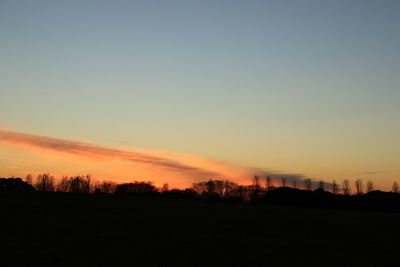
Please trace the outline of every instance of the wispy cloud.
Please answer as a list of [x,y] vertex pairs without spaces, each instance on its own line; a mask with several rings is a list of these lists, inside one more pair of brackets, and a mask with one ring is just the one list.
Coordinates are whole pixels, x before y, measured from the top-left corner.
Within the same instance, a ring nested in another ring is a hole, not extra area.
[[154,165],[160,168],[166,169],[171,171],[207,177],[223,176],[219,173],[218,172],[190,165],[174,160],[153,155],[149,153],[143,153],[135,151],[122,150],[104,146],[88,143],[40,136],[1,130],[0,131],[0,141],[2,142],[34,147],[66,153],[95,158],[109,158]]
[[[125,148],[118,148],[77,141],[54,138],[2,130],[0,130],[0,143],[4,143],[21,146],[28,148],[37,148],[80,157],[85,157],[92,160],[96,160],[101,159],[108,162],[118,163],[118,161],[124,162],[133,163],[132,167],[136,171],[136,175],[149,175],[157,179],[154,175],[158,175],[158,171],[164,171],[162,175],[167,176],[163,178],[175,180],[176,184],[187,185],[200,179],[229,179],[239,183],[250,184],[252,175],[258,174],[263,178],[270,176],[277,181],[284,177],[289,181],[298,180],[305,177],[301,174],[294,174],[269,170],[237,166],[228,163],[190,155],[167,151],[149,150]],[[120,165],[121,169],[117,172],[122,173],[126,165]],[[146,166],[150,166],[151,172],[148,168],[142,169]],[[166,170],[170,175],[166,175]],[[101,169],[102,165],[97,167]],[[176,179],[181,180],[178,183]]]
[[269,176],[276,179],[280,179],[284,178],[289,181],[300,180],[304,179],[306,177],[302,174],[288,173],[280,171],[275,170],[261,169],[254,169],[254,173],[257,173],[258,175],[265,176]]

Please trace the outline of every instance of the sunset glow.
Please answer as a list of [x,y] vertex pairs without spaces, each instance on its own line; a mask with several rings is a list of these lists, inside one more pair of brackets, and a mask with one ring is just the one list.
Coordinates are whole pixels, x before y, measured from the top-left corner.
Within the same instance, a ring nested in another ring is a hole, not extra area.
[[400,52],[399,2],[386,0],[384,5],[373,1],[255,1],[250,4],[239,1],[160,1],[156,4],[146,1],[0,1],[0,152],[0,177],[49,172],[57,176],[89,173],[98,178],[118,181],[149,180],[158,185],[165,183],[178,187],[190,186],[194,182],[207,179],[227,179],[250,185],[252,175],[303,180],[307,177],[328,182],[359,179],[374,182],[378,189],[389,190],[394,181],[400,181],[400,123]]
[[167,183],[180,188],[190,186],[193,182],[210,179],[231,179],[237,182],[247,182],[252,173],[250,169],[237,167],[225,163],[173,152],[161,151],[139,150],[106,147],[87,143],[31,135],[6,131],[0,131],[0,141],[6,152],[10,152],[16,149],[16,146],[21,148],[22,158],[28,158],[25,160],[17,161],[12,165],[4,166],[14,175],[24,175],[24,171],[33,170],[39,167],[43,170],[51,170],[59,175],[75,175],[84,172],[100,177],[111,178],[118,182],[126,182],[138,180],[152,181],[159,185]]

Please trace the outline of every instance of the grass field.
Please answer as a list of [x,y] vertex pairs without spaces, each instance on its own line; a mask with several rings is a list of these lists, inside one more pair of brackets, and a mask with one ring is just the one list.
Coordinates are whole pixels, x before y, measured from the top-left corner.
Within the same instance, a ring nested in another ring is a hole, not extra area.
[[170,198],[105,195],[45,194],[32,193],[30,194],[0,194],[1,236],[2,249],[0,266],[260,266],[396,266],[399,261],[398,254],[400,214],[377,212],[333,210],[291,207],[261,206],[239,203],[203,201]]

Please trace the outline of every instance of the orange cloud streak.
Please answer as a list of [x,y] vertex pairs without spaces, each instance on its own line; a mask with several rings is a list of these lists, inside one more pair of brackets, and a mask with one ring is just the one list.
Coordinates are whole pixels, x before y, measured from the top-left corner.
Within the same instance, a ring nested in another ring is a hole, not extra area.
[[181,176],[185,176],[185,181],[189,177],[193,179],[199,179],[218,178],[220,179],[233,178],[233,180],[248,174],[249,170],[245,168],[236,167],[222,162],[210,160],[198,157],[172,152],[163,151],[137,150],[118,149],[84,142],[73,141],[33,135],[8,131],[0,130],[0,142],[28,147],[37,148],[74,155],[87,157],[92,159],[121,160],[125,162],[129,162],[155,166],[156,168],[177,174]]
[[[58,175],[65,174],[69,175],[87,171],[92,174],[103,176],[107,179],[112,179],[121,182],[130,181],[132,175],[141,179],[154,181],[158,186],[167,181],[173,186],[184,187],[189,186],[194,182],[210,179],[228,179],[238,183],[247,184],[251,183],[251,177],[255,174],[265,177],[270,175],[276,179],[283,177],[289,180],[299,180],[304,175],[277,172],[275,171],[235,166],[227,163],[175,152],[137,149],[115,148],[83,142],[46,137],[8,131],[0,130],[0,142],[7,151],[0,151],[2,155],[14,154],[8,160],[8,166],[21,166],[19,175],[25,175],[21,171],[34,172],[40,172],[41,168],[52,169]],[[15,145],[25,148],[29,148],[28,153],[10,147]],[[29,159],[29,154],[35,156]],[[102,160],[101,165],[98,160]],[[84,157],[88,160],[83,161]]]

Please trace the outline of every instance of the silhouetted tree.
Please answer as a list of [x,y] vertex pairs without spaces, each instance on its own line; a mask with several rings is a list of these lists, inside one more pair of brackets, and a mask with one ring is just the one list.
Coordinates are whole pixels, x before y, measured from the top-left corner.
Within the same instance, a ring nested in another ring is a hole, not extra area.
[[242,200],[248,202],[246,201],[250,201],[252,196],[253,190],[252,186],[237,186],[232,190],[230,194],[231,198],[241,199]]
[[312,180],[310,178],[306,178],[305,180],[304,178],[304,186],[306,190],[311,191],[312,189]]
[[69,192],[76,193],[89,193],[90,191],[91,176],[89,175],[85,176],[80,176],[70,177],[68,181],[69,185]]
[[395,193],[399,193],[399,186],[397,182],[394,182],[392,186],[392,192]]
[[366,193],[368,193],[372,191],[374,191],[374,185],[372,181],[368,181],[366,185]]
[[258,175],[254,175],[253,180],[252,178],[253,186],[255,189],[260,189],[260,177]]
[[115,191],[116,194],[144,194],[155,193],[156,189],[152,182],[132,182],[134,183],[130,183],[118,184]]
[[337,194],[338,192],[338,186],[335,180],[333,180],[332,185],[332,192],[333,194]]
[[169,184],[168,183],[164,183],[161,189],[161,192],[168,192],[169,190]]
[[52,192],[55,190],[54,181],[54,177],[47,173],[43,173],[45,174],[39,174],[37,178],[36,184],[36,188],[38,191],[47,192]]
[[192,185],[192,189],[199,195],[201,195],[208,191],[207,189],[206,182],[200,182],[198,183],[193,183]]
[[297,180],[293,180],[292,182],[292,186],[293,188],[297,188]]
[[[90,174],[85,176],[79,176],[71,177],[63,176],[59,181],[57,185],[57,191],[65,192],[78,193],[90,193],[92,190],[92,183]],[[98,183],[94,184],[95,189],[99,188],[100,189]],[[103,190],[99,190],[103,192],[105,192]]]
[[220,196],[221,197],[223,196],[224,192],[224,181],[219,180],[215,180],[214,183],[214,192]]
[[101,181],[103,182],[98,181],[94,181],[93,184],[93,188],[92,186],[91,192],[100,193],[104,193],[109,194],[114,193],[117,185],[115,182],[111,181]]
[[351,191],[350,184],[349,180],[345,179],[343,182],[342,186],[342,190],[344,195],[350,195]]
[[69,180],[67,176],[63,176],[58,182],[57,187],[57,191],[64,192],[69,192],[69,183],[68,179]]
[[364,187],[361,179],[357,179],[355,182],[356,194],[359,195],[363,194],[363,189]]
[[253,183],[251,189],[251,200],[257,200],[261,198],[261,194],[262,192],[260,184],[260,177],[258,175],[254,175],[254,176],[252,180]]
[[225,180],[224,182],[223,180],[223,197],[235,197],[232,193],[238,186],[238,184],[230,181],[229,180]]
[[117,185],[115,182],[111,181],[102,181],[99,186],[99,188],[103,193],[110,194],[115,192]]
[[209,180],[204,182],[194,183],[192,186],[192,188],[197,194],[207,198],[217,195],[220,197],[224,197],[231,196],[232,191],[238,186],[236,183],[226,180],[213,180]]
[[267,176],[266,179],[266,184],[265,182],[266,188],[266,190],[270,190],[274,188],[273,182],[270,176]]
[[25,179],[25,182],[32,185],[33,183],[33,178],[31,174],[28,174]]
[[318,184],[318,189],[325,190],[325,182],[322,180],[320,180]]
[[281,180],[281,187],[286,187],[286,182],[287,182],[286,178],[282,177]]

